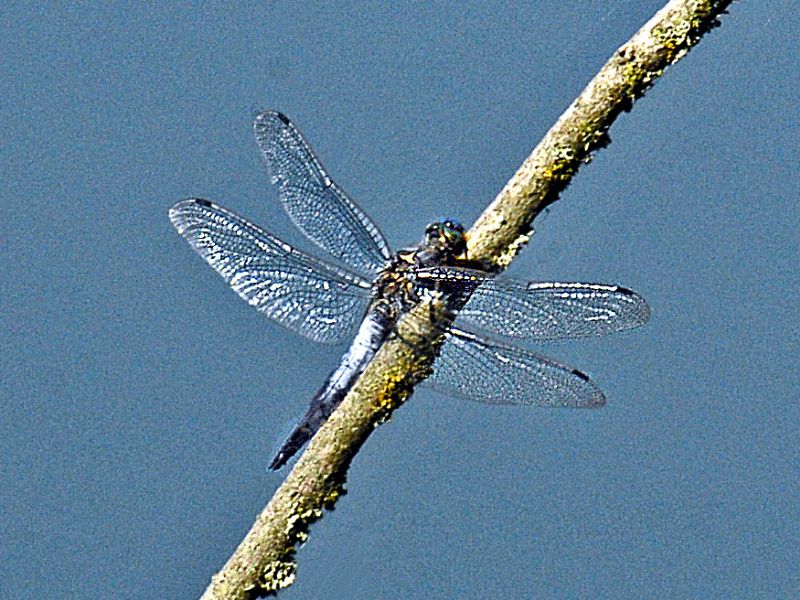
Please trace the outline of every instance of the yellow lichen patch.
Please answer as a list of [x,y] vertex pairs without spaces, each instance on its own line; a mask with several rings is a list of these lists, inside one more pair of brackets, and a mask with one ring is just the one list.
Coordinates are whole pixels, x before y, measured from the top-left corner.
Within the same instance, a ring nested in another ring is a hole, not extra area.
[[[299,510],[297,514],[304,523],[307,524],[317,520],[322,517],[323,513],[322,509],[308,501],[305,505],[303,509]],[[304,529],[296,533],[298,539],[305,541],[301,538],[308,535]],[[316,500],[315,498],[310,500],[312,501]]]
[[639,97],[642,88],[645,84],[645,75],[646,71],[641,64],[632,61],[625,64],[622,70],[622,76],[625,82],[623,89],[628,99],[633,100]]
[[398,364],[381,372],[380,377],[381,385],[377,386],[373,398],[372,405],[382,411],[391,411],[396,405],[399,386],[405,377],[405,371],[402,364]]
[[323,504],[327,507],[332,507],[341,496],[344,495],[344,491],[343,487],[339,484],[335,485],[332,485],[322,496]]
[[309,535],[307,531],[305,530],[298,530],[300,531],[296,531],[295,535],[297,543],[302,544],[304,544],[308,539]]
[[263,591],[267,593],[273,593],[294,583],[296,576],[296,563],[292,561],[275,560],[266,564],[262,571],[260,579],[260,586]]
[[565,183],[569,181],[574,173],[575,169],[575,155],[574,148],[563,146],[555,149],[554,155],[552,161],[542,169],[542,174],[548,181],[559,183]]
[[299,533],[306,524],[304,520],[300,514],[298,509],[297,508],[288,518],[286,522],[285,533],[286,537],[297,541],[300,538]]
[[661,27],[654,28],[652,32],[652,37],[663,50],[666,54],[666,59],[668,63],[674,63],[682,56],[698,41],[700,33],[704,26],[704,21],[698,18],[677,21],[668,23]]

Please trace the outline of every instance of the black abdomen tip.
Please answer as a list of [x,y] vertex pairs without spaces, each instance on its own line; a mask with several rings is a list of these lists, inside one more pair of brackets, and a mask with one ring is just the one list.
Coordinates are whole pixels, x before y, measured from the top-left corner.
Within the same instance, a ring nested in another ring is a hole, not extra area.
[[281,451],[275,457],[269,466],[269,469],[275,471],[279,470],[287,461],[289,457],[285,453]]

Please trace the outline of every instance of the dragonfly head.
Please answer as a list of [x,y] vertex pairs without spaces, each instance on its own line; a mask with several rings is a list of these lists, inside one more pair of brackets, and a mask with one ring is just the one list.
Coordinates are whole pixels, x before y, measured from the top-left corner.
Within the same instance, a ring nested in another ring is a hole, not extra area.
[[425,244],[432,247],[445,254],[451,256],[457,256],[466,252],[466,241],[463,226],[459,223],[450,219],[428,224],[425,233]]

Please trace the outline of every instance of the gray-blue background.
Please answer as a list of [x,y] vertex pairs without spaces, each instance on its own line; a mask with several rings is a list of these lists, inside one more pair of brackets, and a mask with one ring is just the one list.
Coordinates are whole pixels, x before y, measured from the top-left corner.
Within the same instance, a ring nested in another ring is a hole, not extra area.
[[[280,108],[301,127],[337,181],[373,216],[395,247],[417,241],[427,221],[446,215],[471,223],[608,56],[655,12],[662,0],[440,4],[426,5],[255,2],[146,8],[140,3],[5,6],[0,15],[0,119],[2,367],[0,597],[195,598],[229,555],[284,475],[264,472],[274,450],[343,351],[315,345],[273,324],[240,301],[172,229],[165,212],[174,201],[193,195],[210,198],[310,249],[282,212],[261,165],[250,122],[259,108]],[[729,17],[613,127],[613,145],[601,152],[536,226],[537,234],[509,273],[518,277],[622,283],[642,292],[652,306],[652,322],[634,334],[546,348],[547,353],[591,372],[608,396],[608,406],[595,412],[489,407],[421,391],[372,436],[351,467],[347,496],[318,524],[300,554],[299,580],[285,598],[539,598],[796,597],[800,588],[798,485],[798,257],[798,69],[796,13],[788,1],[734,3]]]

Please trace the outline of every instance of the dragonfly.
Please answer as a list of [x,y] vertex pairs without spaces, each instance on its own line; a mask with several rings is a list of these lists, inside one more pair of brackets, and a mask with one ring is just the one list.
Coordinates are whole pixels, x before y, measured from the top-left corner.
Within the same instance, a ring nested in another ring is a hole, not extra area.
[[590,283],[529,282],[499,276],[469,259],[465,230],[457,221],[447,219],[429,224],[420,243],[393,253],[376,223],[332,180],[298,129],[279,111],[264,111],[255,118],[255,136],[272,183],[277,185],[280,202],[297,228],[334,260],[323,260],[287,244],[259,226],[206,199],[192,198],[176,203],[168,215],[180,235],[216,270],[239,296],[270,319],[318,343],[338,343],[356,333],[348,350],[310,402],[309,408],[270,464],[272,470],[280,469],[309,441],[348,393],[383,344],[396,333],[399,320],[422,301],[437,301],[453,307],[439,325],[444,340],[426,383],[438,391],[486,403],[557,407],[596,408],[606,404],[603,393],[587,374],[532,351],[517,342],[546,342],[602,335],[634,329],[649,320],[649,306],[639,294],[622,286]]

